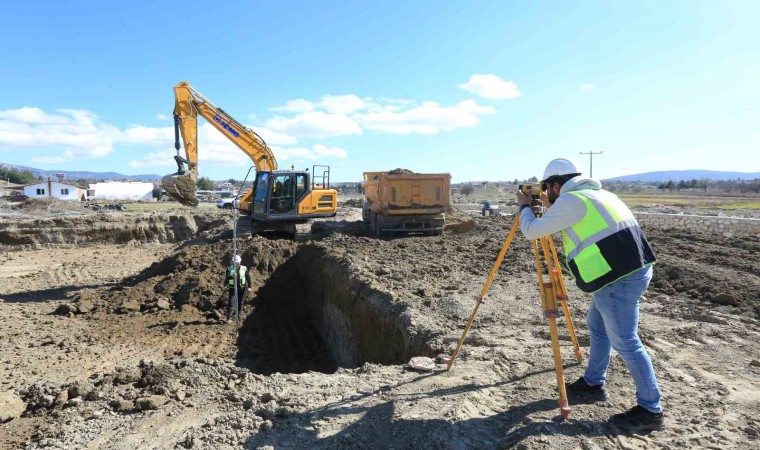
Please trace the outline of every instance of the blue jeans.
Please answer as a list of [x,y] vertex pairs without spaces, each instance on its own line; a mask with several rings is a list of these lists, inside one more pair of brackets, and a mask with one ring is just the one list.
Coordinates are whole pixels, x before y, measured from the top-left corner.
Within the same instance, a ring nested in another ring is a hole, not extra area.
[[590,335],[590,354],[588,366],[583,377],[589,385],[599,385],[605,382],[612,348],[616,350],[624,360],[636,386],[636,397],[638,405],[656,414],[662,411],[660,404],[661,396],[650,358],[638,335],[639,307],[639,299],[646,290],[652,277],[652,267],[648,266],[638,270],[612,283],[593,293],[587,317],[587,324]]

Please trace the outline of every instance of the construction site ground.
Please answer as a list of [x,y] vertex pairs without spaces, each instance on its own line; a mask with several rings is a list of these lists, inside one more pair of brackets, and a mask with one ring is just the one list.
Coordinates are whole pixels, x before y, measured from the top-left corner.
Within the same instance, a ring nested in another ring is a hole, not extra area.
[[[732,238],[675,231],[645,230],[658,256],[654,280],[641,302],[640,335],[652,358],[661,387],[668,429],[640,436],[621,433],[606,422],[609,416],[634,406],[634,386],[621,358],[614,354],[608,376],[609,400],[591,405],[571,401],[571,419],[560,419],[548,326],[541,316],[531,245],[518,234],[452,370],[415,371],[405,366],[412,356],[450,355],[472,310],[474,303],[514,218],[489,218],[453,211],[444,236],[377,239],[360,223],[361,209],[348,202],[333,222],[316,224],[314,241],[298,243],[276,236],[250,238],[241,226],[240,253],[252,273],[252,289],[240,326],[223,324],[227,292],[222,280],[232,245],[229,212],[206,209],[197,218],[185,210],[149,219],[129,212],[109,219],[114,223],[75,242],[45,238],[57,225],[39,227],[36,241],[14,223],[0,254],[0,403],[23,407],[17,414],[1,411],[0,448],[76,448],[105,449],[166,448],[370,448],[517,449],[758,448],[760,435],[760,238]],[[588,341],[584,315],[590,299],[570,284],[570,310],[586,357]],[[583,374],[584,364],[576,364],[564,325],[560,320],[565,376],[572,381]],[[111,238],[121,219],[124,226],[154,230]],[[58,225],[72,230],[93,229],[68,218]],[[180,233],[166,234],[180,225],[187,227]]]

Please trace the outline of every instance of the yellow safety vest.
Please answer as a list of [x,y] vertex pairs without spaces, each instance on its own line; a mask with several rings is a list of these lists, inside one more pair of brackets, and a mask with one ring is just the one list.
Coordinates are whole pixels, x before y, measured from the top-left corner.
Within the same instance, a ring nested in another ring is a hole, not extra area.
[[[232,265],[227,267],[228,275],[228,283],[229,287],[234,287],[235,279],[235,267],[236,266]],[[239,269],[238,276],[239,285],[244,287],[246,284],[246,280],[245,276],[246,266],[240,265]]]
[[579,222],[562,231],[563,244],[567,263],[580,289],[586,292],[593,292],[643,267],[654,263],[656,258],[632,212],[617,196],[607,191],[589,189],[565,193],[575,196],[585,204],[586,214]]

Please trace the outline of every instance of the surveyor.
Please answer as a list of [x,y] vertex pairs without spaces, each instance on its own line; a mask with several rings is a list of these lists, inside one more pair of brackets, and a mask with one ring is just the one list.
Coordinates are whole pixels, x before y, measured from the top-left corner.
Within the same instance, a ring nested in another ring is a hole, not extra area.
[[[225,284],[228,288],[228,300],[226,322],[230,323],[234,317],[235,307],[234,305],[237,304],[237,309],[238,317],[242,317],[244,300],[247,293],[251,291],[251,281],[250,274],[247,267],[241,264],[241,259],[240,255],[235,255],[232,260],[226,271],[226,275]],[[235,286],[235,280],[236,272],[238,281],[237,292],[237,303],[235,297],[236,293]]]
[[608,395],[604,386],[613,347],[624,360],[636,386],[636,406],[626,412],[612,416],[609,421],[620,429],[633,432],[664,429],[665,425],[660,392],[650,357],[638,337],[639,302],[652,277],[655,256],[639,224],[627,206],[615,195],[602,189],[599,181],[583,177],[578,166],[568,159],[560,158],[550,161],[544,173],[541,198],[548,208],[542,217],[535,217],[530,206],[532,198],[518,190],[517,201],[520,206],[520,228],[525,237],[531,241],[561,231],[567,264],[580,290],[592,294],[587,317],[587,324],[590,336],[590,356],[584,375],[574,382],[566,385],[569,395],[594,401],[607,399]]

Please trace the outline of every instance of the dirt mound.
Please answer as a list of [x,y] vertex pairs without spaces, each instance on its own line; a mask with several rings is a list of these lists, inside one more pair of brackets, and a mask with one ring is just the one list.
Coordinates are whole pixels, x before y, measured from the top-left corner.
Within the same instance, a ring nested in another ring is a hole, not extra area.
[[645,230],[658,259],[650,289],[669,296],[681,294],[693,299],[719,305],[735,306],[760,318],[760,304],[758,296],[760,289],[760,263],[757,256],[760,252],[760,237],[728,238],[715,235],[704,235],[688,231],[664,230],[652,227]]
[[361,208],[363,204],[363,200],[360,198],[351,198],[340,202],[340,206],[355,208]]
[[407,169],[400,168],[396,168],[396,169],[389,171],[388,173],[392,175],[401,175],[410,174],[414,174],[416,173],[412,171]]
[[[95,310],[104,310],[118,313],[143,312],[154,312],[165,309],[179,309],[187,305],[194,307],[203,312],[223,311],[227,301],[227,290],[224,285],[224,272],[231,258],[231,243],[227,241],[219,241],[211,244],[199,246],[189,246],[166,258],[153,264],[139,274],[108,290],[99,289],[82,291],[76,300],[75,308],[79,310],[82,303],[95,305]],[[239,240],[239,253],[242,258],[242,264],[250,268],[253,286],[259,287],[283,260],[295,253],[295,243],[283,240],[270,240],[260,237]]]
[[0,215],[35,217],[86,215],[94,214],[94,211],[84,208],[80,202],[63,200],[55,198],[32,198],[14,204],[10,203],[0,204]]
[[446,220],[445,231],[448,233],[453,233],[455,234],[470,232],[478,226],[471,216],[456,207],[451,207],[450,210],[446,214]]
[[204,232],[228,225],[227,218],[215,211],[209,212],[192,211],[181,214],[150,213],[136,214],[124,214],[94,213],[76,217],[63,217],[21,220],[9,220],[0,222],[0,248],[15,250],[56,246],[77,246],[95,244],[171,243],[196,238]]

